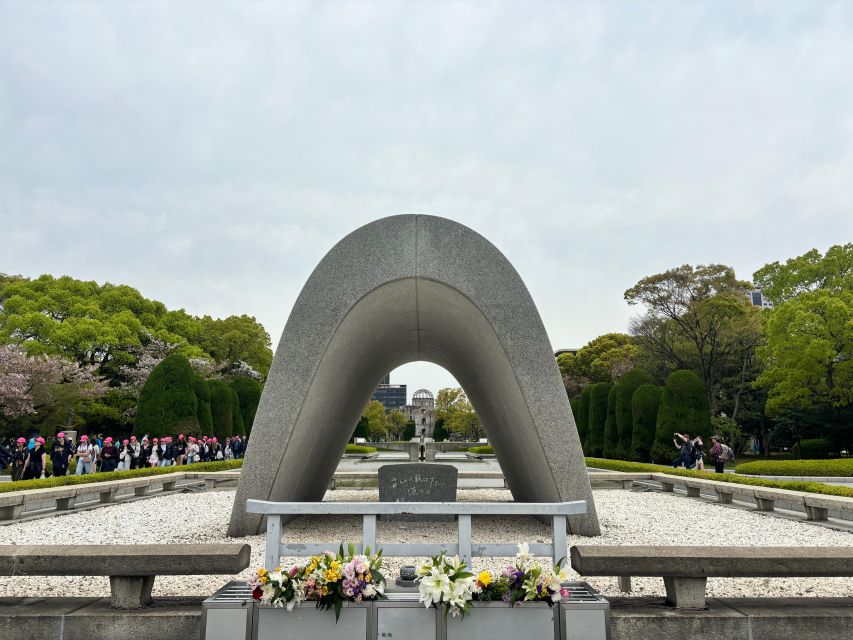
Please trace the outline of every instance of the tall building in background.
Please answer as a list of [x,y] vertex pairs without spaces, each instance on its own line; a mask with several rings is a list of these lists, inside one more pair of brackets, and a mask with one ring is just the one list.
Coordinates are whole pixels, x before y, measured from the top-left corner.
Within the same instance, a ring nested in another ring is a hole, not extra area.
[[407,385],[392,385],[390,382],[390,372],[382,380],[371,397],[371,401],[376,400],[383,404],[386,413],[406,405],[407,395]]
[[763,308],[772,309],[774,306],[772,302],[764,296],[761,289],[754,289],[746,293],[747,297],[751,302],[753,306],[757,306]]

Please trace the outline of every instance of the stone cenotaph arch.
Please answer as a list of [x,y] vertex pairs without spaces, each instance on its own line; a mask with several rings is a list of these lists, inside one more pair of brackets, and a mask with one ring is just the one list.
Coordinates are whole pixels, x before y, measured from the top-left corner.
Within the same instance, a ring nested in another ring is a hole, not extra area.
[[529,292],[515,269],[496,247],[474,231],[448,219],[423,215],[400,215],[377,220],[350,233],[328,252],[312,273],[296,301],[279,342],[254,421],[229,526],[229,536],[255,535],[263,530],[261,515],[245,513],[246,500],[321,501],[361,413],[380,379],[389,371],[411,361],[430,361],[447,369],[462,385],[481,418],[516,502],[588,501],[587,514],[569,517],[569,531],[584,535],[599,535],[599,526],[577,430],[546,331]]

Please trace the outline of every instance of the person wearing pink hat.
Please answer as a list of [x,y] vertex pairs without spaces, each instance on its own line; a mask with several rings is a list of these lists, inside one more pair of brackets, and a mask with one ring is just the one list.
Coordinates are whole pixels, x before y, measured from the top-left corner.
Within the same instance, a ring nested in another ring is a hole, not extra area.
[[142,466],[142,446],[135,436],[131,436],[129,447],[131,452],[130,463],[130,469],[140,468]]
[[108,472],[115,471],[118,466],[119,460],[119,449],[115,446],[111,437],[106,437],[103,441],[103,446],[101,452],[101,472]]
[[11,472],[13,481],[17,481],[22,479],[28,454],[27,443],[26,439],[22,437],[16,440],[16,447],[12,454],[12,461]]
[[80,442],[76,450],[75,456],[77,460],[76,475],[91,474],[94,470],[95,451],[94,446],[90,443],[87,435],[80,436]]
[[147,460],[149,467],[154,467],[158,466],[159,452],[159,442],[158,438],[153,438],[152,442],[148,450],[148,455]]
[[64,432],[59,432],[50,450],[50,456],[52,464],[53,475],[59,477],[67,475],[68,469],[71,461],[74,455],[74,450],[71,444],[67,440]]
[[127,439],[123,439],[120,446],[116,445],[119,450],[119,459],[118,470],[129,470],[132,455],[132,451],[130,447],[130,441]]
[[185,464],[187,448],[187,443],[183,434],[179,434],[176,442],[172,445],[174,458],[173,459],[175,465],[181,466]]
[[40,436],[35,438],[35,447],[29,451],[25,464],[25,468],[23,478],[25,480],[37,479],[45,477],[47,454],[46,456],[45,439]]

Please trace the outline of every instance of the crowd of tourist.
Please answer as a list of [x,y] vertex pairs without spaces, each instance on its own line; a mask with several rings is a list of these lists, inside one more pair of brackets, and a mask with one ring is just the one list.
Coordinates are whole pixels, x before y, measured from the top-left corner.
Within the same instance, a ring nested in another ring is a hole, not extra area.
[[48,448],[44,437],[34,433],[29,439],[20,437],[10,443],[0,443],[0,470],[10,466],[13,481],[43,478],[50,475],[63,476],[74,473],[78,475],[151,467],[177,466],[199,462],[239,459],[244,455],[246,444],[245,439],[240,436],[228,437],[222,443],[215,437],[185,437],[183,433],[175,437],[165,436],[158,438],[145,435],[140,438],[133,436],[120,440],[101,434],[81,435],[77,444],[63,432],[59,432]]

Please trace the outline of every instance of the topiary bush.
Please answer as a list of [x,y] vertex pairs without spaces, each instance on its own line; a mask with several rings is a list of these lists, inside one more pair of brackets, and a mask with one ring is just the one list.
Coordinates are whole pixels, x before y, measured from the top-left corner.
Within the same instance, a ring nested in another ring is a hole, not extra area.
[[211,410],[213,422],[213,435],[221,441],[231,435],[234,424],[234,394],[230,387],[223,381],[215,379],[208,381],[210,392]]
[[230,391],[232,399],[232,431],[231,435],[234,436],[238,435],[242,437],[246,437],[242,415],[240,409],[240,399],[232,387]]
[[416,436],[416,424],[414,420],[408,420],[404,426],[402,436],[402,440],[409,441]]
[[702,382],[692,370],[678,370],[669,375],[665,385],[658,413],[655,438],[650,457],[654,462],[665,463],[677,457],[677,451],[673,445],[673,434],[677,432],[690,435],[691,438],[701,436],[706,442],[711,434],[711,427],[708,403]]
[[246,436],[250,435],[255,416],[263,390],[263,386],[260,381],[244,376],[239,376],[230,381],[231,388],[235,391],[239,399],[239,409],[242,419],[243,426]]
[[603,457],[612,459],[617,457],[618,442],[619,438],[616,422],[616,412],[615,414],[617,385],[613,384],[609,390],[607,406],[607,411],[604,432]]
[[638,461],[650,461],[651,448],[654,443],[658,412],[664,388],[653,384],[644,384],[637,388],[631,399],[632,415],[632,422],[631,459]]
[[801,460],[762,460],[738,464],[735,469],[737,474],[786,476],[846,477],[853,477],[853,458],[825,460],[821,459]]
[[436,442],[442,442],[446,440],[448,436],[448,433],[444,426],[445,421],[442,417],[436,420],[433,431],[433,440]]
[[197,414],[198,404],[196,393],[196,375],[187,359],[179,354],[171,354],[162,360],[152,371],[142,388],[140,393],[133,433],[138,437],[147,434],[153,437],[176,434],[183,431],[198,432],[199,426]]
[[194,388],[197,400],[197,409],[196,413],[198,424],[198,432],[185,432],[186,435],[210,435],[213,431],[213,424],[210,403],[210,392],[208,382],[200,375],[196,373],[194,381]]
[[632,448],[633,420],[632,399],[636,390],[642,385],[652,383],[653,377],[649,372],[642,369],[633,369],[622,376],[616,384],[615,411],[615,418],[618,435],[618,442],[614,457],[624,460],[632,459]]
[[589,428],[589,399],[591,391],[591,385],[589,385],[582,390],[580,395],[577,400],[577,410],[574,415],[579,438],[583,450],[588,453],[587,444],[587,439]]
[[587,434],[585,451],[591,456],[598,457],[602,455],[603,451],[605,423],[606,423],[608,398],[612,384],[608,382],[600,382],[590,386],[589,399],[589,426]]
[[369,438],[369,426],[367,418],[361,415],[353,433],[353,438]]
[[815,439],[804,439],[799,441],[792,449],[792,454],[795,459],[800,460],[818,460],[827,458],[831,449],[830,444],[825,438],[817,438]]

